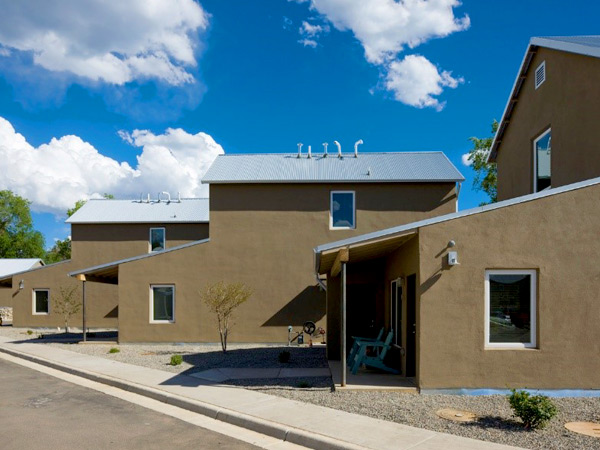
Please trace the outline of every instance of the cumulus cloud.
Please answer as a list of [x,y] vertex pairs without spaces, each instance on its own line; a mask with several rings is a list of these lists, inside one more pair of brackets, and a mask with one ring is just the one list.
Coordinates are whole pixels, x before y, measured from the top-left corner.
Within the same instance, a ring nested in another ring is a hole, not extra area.
[[120,135],[132,145],[142,148],[135,169],[125,162],[119,162],[102,154],[94,147],[77,136],[70,135],[52,139],[49,143],[35,147],[28,143],[24,136],[16,132],[11,123],[0,116],[0,189],[8,189],[32,201],[32,210],[40,212],[48,212],[61,215],[79,199],[100,197],[102,193],[108,192],[119,198],[138,197],[142,193],[163,191],[180,192],[182,196],[207,196],[207,187],[200,184],[200,180],[216,156],[223,153],[223,149],[212,137],[205,133],[190,134],[181,129],[167,129],[164,134],[155,134],[146,130],[135,130],[130,133],[122,131]]
[[198,42],[198,32],[207,29],[209,15],[194,0],[134,0],[111,2],[100,0],[48,0],[41,2],[34,0],[0,0],[0,42],[5,49],[31,53],[35,64],[53,72],[67,72],[86,79],[120,85],[135,80],[153,78],[172,85],[178,85],[193,82],[195,77],[186,69],[196,66],[195,50]]
[[306,47],[316,48],[318,44],[317,41],[321,34],[325,34],[330,31],[330,27],[326,24],[322,25],[310,23],[306,21],[303,21],[301,26],[298,31],[301,37],[301,39],[297,41]]
[[462,155],[461,158],[463,165],[467,166],[471,166],[473,163],[471,159],[470,158],[470,153],[466,153]]
[[[310,0],[310,8],[318,12],[324,20],[331,22],[336,29],[342,31],[350,30],[363,46],[366,60],[382,69],[385,81],[384,86],[393,92],[396,99],[411,106],[443,108],[443,104],[431,97],[441,94],[444,87],[455,88],[460,81],[451,77],[448,71],[439,72],[436,66],[422,56],[410,55],[400,61],[399,54],[408,48],[412,49],[423,43],[435,38],[442,38],[459,31],[466,30],[470,25],[470,18],[466,15],[461,18],[454,17],[454,8],[460,6],[460,0],[361,0]],[[417,65],[430,76],[421,83],[412,77],[418,69]],[[408,95],[404,87],[416,88],[420,96]],[[401,79],[405,74],[409,78],[405,80]]]

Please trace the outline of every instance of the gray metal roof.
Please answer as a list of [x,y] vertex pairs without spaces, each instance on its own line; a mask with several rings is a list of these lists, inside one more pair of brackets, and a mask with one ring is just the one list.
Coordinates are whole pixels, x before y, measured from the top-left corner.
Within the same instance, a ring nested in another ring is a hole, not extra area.
[[600,57],[600,36],[593,36],[561,36],[539,37],[533,37],[530,42],[530,45],[534,45],[558,50],[576,53],[596,57]]
[[300,159],[297,154],[240,154],[218,155],[202,180],[203,183],[311,183],[376,182],[452,182],[463,181],[464,177],[442,152],[391,152],[389,153],[359,153],[356,159],[354,153],[344,154],[340,159],[336,153],[329,153],[327,157],[314,153],[310,159],[305,152]]
[[0,259],[0,277],[3,277],[9,275],[26,271],[30,269],[39,265],[43,266],[44,262],[38,258],[6,258],[4,259]]
[[93,199],[86,202],[77,212],[67,219],[65,223],[78,224],[105,223],[199,223],[209,221],[209,198],[194,198],[169,201],[150,200],[150,202],[135,200]]

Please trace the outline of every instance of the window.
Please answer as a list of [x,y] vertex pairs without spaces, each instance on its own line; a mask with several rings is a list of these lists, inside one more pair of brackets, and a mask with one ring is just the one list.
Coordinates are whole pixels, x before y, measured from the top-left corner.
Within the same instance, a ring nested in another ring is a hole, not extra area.
[[527,348],[536,346],[536,270],[486,270],[485,275],[485,301],[486,305],[485,332],[485,347],[512,348]]
[[45,315],[49,314],[49,299],[50,301],[49,289],[33,289],[33,315]]
[[355,229],[355,193],[352,191],[332,191],[330,199],[330,229]]
[[535,88],[536,90],[541,86],[539,85],[543,84],[546,78],[545,73],[546,75],[545,66],[545,61],[543,61],[537,68],[535,71]]
[[534,140],[534,192],[538,192],[551,187],[551,128],[544,132],[544,133]]
[[393,332],[393,343],[399,346],[402,346],[402,280],[398,279],[391,282],[391,309],[390,314],[391,320],[390,327]]
[[150,231],[150,241],[149,239],[150,252],[154,252],[161,251],[165,249],[165,228],[151,228]]
[[174,313],[175,307],[175,286],[171,285],[151,285],[150,292],[150,323],[174,323],[175,321]]

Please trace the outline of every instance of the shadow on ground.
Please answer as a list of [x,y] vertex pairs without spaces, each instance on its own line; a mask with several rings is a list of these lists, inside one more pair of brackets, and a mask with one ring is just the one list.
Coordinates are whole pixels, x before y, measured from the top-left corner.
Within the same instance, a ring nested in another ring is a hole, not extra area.
[[[23,343],[34,344],[38,343],[42,344],[53,343],[77,343],[83,341],[83,333],[40,333],[35,332],[27,339],[11,341],[15,344]],[[87,340],[91,342],[113,341],[117,341],[118,335],[118,331],[104,331],[100,332],[87,332]],[[35,336],[37,333],[37,339]]]

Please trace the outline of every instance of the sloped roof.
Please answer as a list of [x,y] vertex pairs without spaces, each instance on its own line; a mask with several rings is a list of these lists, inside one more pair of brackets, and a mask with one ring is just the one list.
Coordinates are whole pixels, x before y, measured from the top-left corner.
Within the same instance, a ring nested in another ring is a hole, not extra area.
[[329,153],[327,157],[322,154],[313,153],[310,159],[305,152],[299,159],[297,154],[240,154],[218,155],[202,180],[203,183],[301,183],[372,182],[450,182],[463,181],[464,177],[442,152],[391,152],[389,153],[361,153],[355,158],[354,153],[344,154],[340,159],[336,153]]
[[200,223],[209,221],[209,198],[192,198],[168,201],[163,200],[159,201],[155,200],[146,201],[134,200],[94,199],[88,201],[74,214],[65,223],[78,224],[105,223]]
[[26,271],[39,264],[43,266],[44,262],[38,258],[16,258],[12,259],[9,258],[5,259],[0,259],[0,277],[1,277],[21,272]]
[[492,143],[488,157],[488,162],[495,162],[505,131],[509,123],[513,110],[517,103],[520,92],[527,75],[532,60],[537,51],[538,46],[546,48],[600,58],[600,36],[554,36],[552,37],[535,37],[531,38],[510,94],[496,134]]

